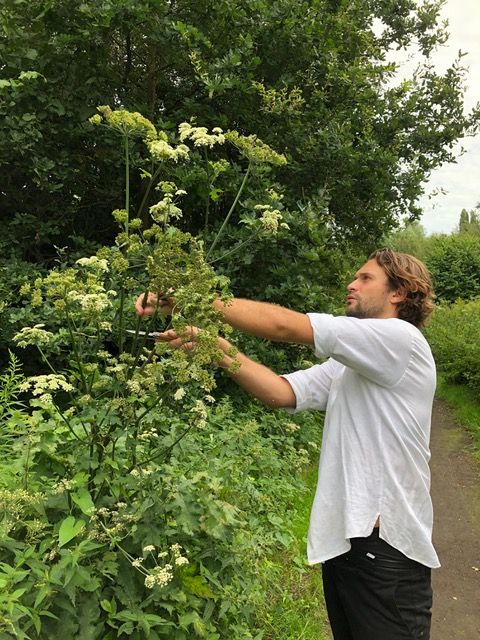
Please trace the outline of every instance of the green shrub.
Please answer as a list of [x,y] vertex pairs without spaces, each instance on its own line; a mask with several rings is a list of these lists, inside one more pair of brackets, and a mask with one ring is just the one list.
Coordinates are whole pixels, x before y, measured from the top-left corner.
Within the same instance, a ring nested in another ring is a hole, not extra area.
[[[58,416],[47,419],[39,410],[29,415],[16,408],[2,429],[2,444],[8,439],[9,454],[0,467],[0,514],[2,525],[0,548],[0,630],[13,638],[68,638],[163,638],[183,640],[196,637],[245,639],[256,637],[253,625],[256,607],[263,603],[265,587],[258,581],[259,567],[275,549],[291,543],[285,515],[303,487],[301,470],[317,455],[315,442],[319,442],[319,422],[310,415],[303,422],[270,412],[255,404],[233,407],[227,399],[208,410],[205,425],[180,438],[186,425],[170,416],[168,432],[154,446],[150,435],[150,456],[129,470],[124,443],[118,442],[117,453],[100,463],[91,487],[84,463],[89,453],[88,443],[74,438]],[[141,442],[165,420],[159,411],[138,436]],[[172,448],[166,458],[165,448]]]
[[426,329],[426,334],[431,346],[437,365],[447,382],[465,384],[475,390],[480,392],[480,340],[480,299],[470,301],[459,300],[453,304],[440,305],[432,315]]
[[429,246],[425,261],[431,273],[437,298],[441,301],[454,302],[458,299],[470,300],[480,295],[480,237],[461,235],[439,236]]
[[[54,268],[23,283],[18,292],[27,303],[14,311],[19,330],[12,338],[17,350],[38,354],[34,375],[23,375],[14,356],[1,378],[0,485],[0,637],[111,640],[116,638],[186,640],[191,638],[260,640],[260,631],[255,629],[254,612],[265,591],[258,579],[258,565],[277,547],[291,541],[283,518],[301,485],[301,470],[317,454],[319,416],[293,420],[266,410],[237,393],[234,407],[218,391],[214,364],[218,358],[217,334],[230,331],[212,305],[214,297],[228,298],[228,280],[214,271],[201,241],[170,223],[183,215],[178,202],[186,193],[170,180],[180,161],[196,156],[183,172],[196,185],[199,142],[209,148],[224,135],[183,124],[180,145],[139,115],[104,107],[93,121],[121,135],[127,161],[125,207],[112,213],[121,230],[114,245],[102,247],[94,255],[60,263]],[[130,215],[128,188],[130,146],[137,135],[142,137],[165,180],[159,183],[160,200],[149,209],[154,221],[149,227]],[[137,318],[132,304],[140,291],[164,292],[171,287],[175,292],[175,312],[171,318]],[[248,237],[261,238],[275,234],[283,219],[269,191],[270,204],[255,205],[243,221]],[[202,328],[196,349],[169,351],[164,343],[156,343],[141,332],[171,326],[180,333],[191,323]],[[235,136],[239,156],[249,164],[243,180],[280,157],[258,139]],[[211,252],[222,232],[221,228],[209,247]]]

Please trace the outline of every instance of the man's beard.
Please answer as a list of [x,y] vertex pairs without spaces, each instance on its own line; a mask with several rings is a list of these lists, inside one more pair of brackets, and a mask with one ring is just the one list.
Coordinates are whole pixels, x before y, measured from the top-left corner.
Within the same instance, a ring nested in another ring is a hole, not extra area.
[[360,319],[375,318],[382,317],[383,313],[383,307],[378,304],[365,305],[362,301],[356,300],[354,304],[347,306],[345,315],[348,317],[352,317]]
[[363,319],[371,317],[373,316],[367,315],[366,310],[359,306],[358,306],[354,309],[353,309],[349,307],[346,309],[346,314],[344,314],[348,317],[352,317],[360,319]]

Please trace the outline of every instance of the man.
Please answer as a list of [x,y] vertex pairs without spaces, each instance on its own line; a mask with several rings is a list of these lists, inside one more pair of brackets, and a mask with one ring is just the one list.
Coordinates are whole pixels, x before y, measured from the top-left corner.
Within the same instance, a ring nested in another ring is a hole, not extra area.
[[[308,541],[308,556],[310,564],[321,563],[327,609],[335,640],[428,640],[432,600],[430,569],[440,565],[432,543],[432,508],[430,496],[429,445],[431,411],[435,387],[435,368],[430,349],[419,329],[433,307],[431,284],[427,270],[421,262],[405,254],[384,250],[374,252],[347,287],[346,316],[336,317],[326,314],[304,314],[266,303],[235,299],[227,307],[218,300],[215,304],[231,326],[263,338],[312,345],[325,363],[282,376],[241,354],[236,355],[240,366],[229,374],[243,388],[269,406],[292,410],[326,410],[317,489],[312,509]],[[160,337],[173,347],[194,348],[197,329],[192,327],[187,338],[169,330]],[[219,365],[227,369],[233,360],[228,354],[230,343],[221,337],[218,342],[225,354]],[[139,314],[150,313],[156,299],[151,299],[144,310],[141,297],[136,301]]]

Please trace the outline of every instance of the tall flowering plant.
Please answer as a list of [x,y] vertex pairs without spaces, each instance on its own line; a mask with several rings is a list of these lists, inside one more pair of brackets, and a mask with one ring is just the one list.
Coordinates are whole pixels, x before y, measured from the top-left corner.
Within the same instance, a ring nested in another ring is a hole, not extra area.
[[[216,490],[209,501],[191,500],[200,483],[178,479],[178,451],[189,450],[188,436],[200,430],[208,431],[216,384],[213,365],[219,356],[216,336],[229,330],[212,306],[216,296],[229,303],[228,280],[215,272],[211,264],[234,253],[256,237],[276,234],[282,223],[281,196],[271,184],[242,216],[241,222],[250,229],[248,237],[219,253],[220,241],[251,176],[262,175],[269,164],[283,164],[285,159],[255,137],[182,123],[174,136],[158,130],[141,114],[101,107],[90,122],[120,135],[125,161],[125,197],[122,208],[115,209],[112,214],[120,229],[114,243],[72,264],[59,267],[21,288],[38,323],[21,329],[13,339],[19,348],[38,349],[44,369],[35,375],[15,378],[17,391],[29,407],[15,412],[6,422],[16,433],[10,454],[16,465],[10,477],[21,481],[21,491],[4,503],[3,534],[13,545],[9,553],[12,566],[19,567],[14,584],[25,582],[25,589],[16,589],[6,627],[22,638],[21,629],[35,629],[42,638],[55,631],[79,595],[91,606],[94,595],[101,608],[98,625],[128,635],[155,628],[155,637],[184,638],[192,625],[200,637],[217,629],[210,614],[202,619],[201,612],[214,596],[214,578],[209,582],[201,565],[188,559],[199,547],[198,535],[213,538],[234,536],[237,511]],[[210,209],[220,190],[214,185],[220,174],[233,170],[225,157],[212,159],[213,150],[229,143],[236,154],[237,189],[221,224],[210,230]],[[202,231],[198,237],[182,229],[182,200],[188,195],[179,175],[193,188],[198,174],[206,182]],[[148,334],[171,326],[179,332],[191,324],[203,327],[195,351],[165,352],[165,346],[152,340]],[[155,315],[147,320],[135,316],[132,303],[139,291],[175,296],[175,312],[169,319]],[[140,143],[147,155],[143,176],[149,183],[138,209],[132,213],[130,185],[132,148]],[[28,549],[38,550],[30,574],[22,574]],[[135,614],[128,607],[128,594],[133,589],[139,606]],[[35,598],[28,590],[34,585],[40,585]],[[147,208],[150,220],[144,223]],[[160,601],[163,613],[157,616]],[[183,482],[185,495],[178,488]]]

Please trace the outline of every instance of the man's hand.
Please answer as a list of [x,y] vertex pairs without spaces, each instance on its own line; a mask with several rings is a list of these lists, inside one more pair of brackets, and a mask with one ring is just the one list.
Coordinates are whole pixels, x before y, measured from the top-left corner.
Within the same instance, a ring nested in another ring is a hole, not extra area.
[[181,335],[172,329],[159,333],[155,341],[167,343],[169,348],[176,349],[180,348],[186,351],[192,350],[196,345],[196,338],[199,332],[199,328],[190,325]]
[[[229,376],[249,393],[267,405],[274,408],[285,407],[295,408],[296,404],[296,398],[292,388],[287,381],[263,365],[250,359],[238,351],[234,359],[229,353],[232,345],[222,337],[218,337],[218,345],[223,354],[223,358],[216,363],[221,367],[226,370]],[[158,341],[168,343],[169,347],[189,351],[195,348],[200,329],[190,326],[180,334],[173,330],[164,331],[157,336]],[[238,366],[234,370],[230,367],[235,360]]]
[[135,303],[135,308],[137,315],[142,316],[152,315],[157,309],[161,315],[171,315],[176,300],[172,296],[173,290],[170,289],[163,294],[156,294],[151,292],[141,294],[137,299]]
[[[201,330],[194,326],[188,326],[181,334],[172,329],[159,333],[156,337],[157,342],[167,343],[169,348],[174,349],[181,349],[188,352],[193,350],[197,345],[197,338]],[[233,346],[222,337],[218,337],[217,342],[219,349],[223,354],[223,357],[218,359],[216,364],[223,368],[227,368],[233,363],[233,358],[227,354]]]

